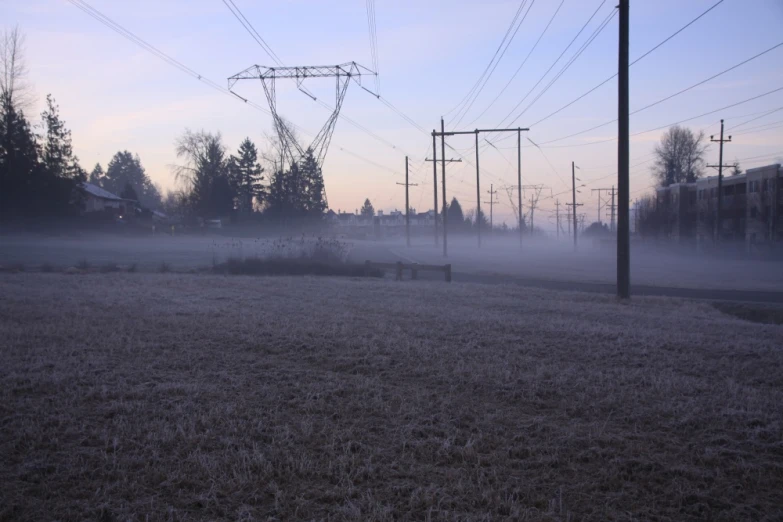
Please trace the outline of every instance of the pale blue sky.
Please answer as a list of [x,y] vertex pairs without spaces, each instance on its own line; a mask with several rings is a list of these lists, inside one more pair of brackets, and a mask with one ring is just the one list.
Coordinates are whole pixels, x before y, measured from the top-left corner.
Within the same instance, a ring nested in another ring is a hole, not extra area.
[[[175,163],[174,140],[186,127],[221,132],[230,151],[247,135],[265,149],[272,119],[182,73],[95,21],[65,0],[1,0],[0,17],[7,29],[17,23],[27,36],[27,60],[39,112],[47,92],[54,95],[73,134],[75,150],[88,170],[97,160],[104,165],[117,150],[126,149],[139,154],[152,179],[166,189],[175,185],[168,165]],[[518,1],[376,1],[381,94],[428,131],[439,125],[439,117],[459,103],[487,65],[519,5]],[[343,120],[339,122],[323,169],[331,208],[354,211],[366,197],[385,210],[404,207],[403,177],[405,153],[411,154],[411,204],[421,211],[432,206],[432,166],[421,162],[430,153],[431,139],[354,84],[350,86],[342,112],[396,147],[379,142]],[[783,0],[725,0],[721,5],[631,69],[631,111],[692,85],[783,41]],[[90,4],[143,39],[208,78],[224,86],[227,77],[253,64],[272,65],[271,60],[242,28],[221,0],[154,0],[126,1],[90,0]],[[234,0],[277,54],[288,65],[335,64],[352,60],[372,66],[364,1],[259,1]],[[567,0],[528,62],[495,105],[474,122],[512,76],[558,6],[561,0],[535,0],[528,16],[460,128],[495,127],[542,76],[602,0]],[[783,86],[782,47],[680,96],[631,117],[631,133],[686,119]],[[570,161],[581,166],[583,210],[594,220],[596,201],[588,189],[612,185],[617,142],[584,145],[614,135],[614,124],[543,147],[558,174],[553,172],[538,149],[523,148],[523,182],[547,184],[555,194],[570,187]],[[617,23],[616,16],[570,69],[517,122],[524,126],[535,122],[616,72]],[[631,0],[631,57],[632,61],[709,7],[717,0]],[[530,131],[529,137],[540,144],[611,120],[616,116],[616,84],[614,80]],[[760,166],[783,156],[783,128],[753,131],[756,126],[783,120],[782,110],[745,126],[726,147],[726,160],[740,159],[743,167]],[[491,147],[481,152],[483,201],[490,187],[516,183],[516,152],[513,139],[497,143],[504,155]],[[283,116],[315,134],[329,113],[292,87],[278,86],[278,107]],[[726,118],[727,129],[763,111],[783,106],[783,91],[685,124],[717,134],[719,118]],[[651,182],[647,160],[662,130],[633,137],[631,149],[631,198],[641,195]],[[455,194],[467,209],[475,207],[475,168],[465,164],[449,168],[449,198]],[[615,1],[606,1],[581,37],[521,107],[525,107],[614,7]],[[236,92],[264,106],[266,102],[259,83],[247,81],[236,86]],[[314,81],[308,86],[318,97],[331,102],[334,81]],[[474,161],[473,136],[451,138],[450,143]],[[507,196],[501,191],[495,220],[513,222]],[[341,147],[385,167],[381,168],[346,153]],[[553,208],[553,199],[540,202],[542,211]],[[717,147],[712,147],[708,158],[717,164]]]

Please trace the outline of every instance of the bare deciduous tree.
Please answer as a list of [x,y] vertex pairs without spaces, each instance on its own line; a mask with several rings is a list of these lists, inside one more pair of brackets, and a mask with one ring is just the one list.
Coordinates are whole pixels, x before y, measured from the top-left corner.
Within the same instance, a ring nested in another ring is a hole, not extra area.
[[18,110],[28,109],[33,100],[32,91],[26,79],[27,69],[24,58],[24,35],[20,32],[18,26],[9,31],[5,31],[0,39],[0,98],[3,104],[14,107]]
[[652,170],[660,185],[664,187],[674,183],[693,182],[702,176],[705,163],[704,156],[708,148],[703,131],[696,134],[690,129],[677,126],[673,126],[664,134],[660,142],[655,148],[655,163]]

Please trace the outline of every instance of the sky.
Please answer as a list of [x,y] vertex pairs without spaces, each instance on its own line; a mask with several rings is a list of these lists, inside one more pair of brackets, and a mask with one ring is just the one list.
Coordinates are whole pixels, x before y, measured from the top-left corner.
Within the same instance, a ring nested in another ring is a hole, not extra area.
[[[378,210],[404,209],[405,156],[409,157],[411,206],[422,212],[433,207],[433,194],[430,132],[445,118],[446,130],[530,126],[523,136],[522,175],[524,185],[544,185],[537,204],[536,225],[553,231],[555,203],[570,201],[571,163],[575,161],[579,203],[589,222],[599,217],[597,189],[616,185],[616,122],[563,139],[617,118],[616,78],[544,121],[533,125],[617,72],[617,16],[613,17],[561,76],[556,75],[616,7],[614,0],[432,1],[375,0],[378,77],[381,97],[413,121],[415,126],[356,84],[350,84],[323,169],[330,208],[355,212],[368,197]],[[264,151],[271,151],[272,116],[177,69],[93,19],[67,0],[0,0],[0,18],[6,31],[17,24],[26,37],[26,59],[35,99],[31,112],[41,112],[47,92],[56,98],[81,163],[89,172],[97,161],[104,166],[118,150],[137,153],[149,175],[165,192],[178,186],[170,167],[177,162],[174,141],[187,129],[220,132],[230,153],[248,136]],[[717,136],[721,117],[732,140],[724,146],[724,160],[749,169],[783,159],[783,110],[763,115],[783,105],[783,90],[763,95],[783,86],[783,45],[651,108],[643,108],[717,74],[783,42],[783,0],[727,0],[630,68],[630,97],[631,119],[631,200],[651,191],[652,150],[669,124],[765,95],[681,124]],[[89,0],[88,4],[151,45],[223,88],[228,77],[252,65],[273,66],[271,58],[240,24],[222,0]],[[278,58],[287,65],[333,65],[352,61],[373,68],[366,2],[305,0],[265,1],[233,0]],[[717,0],[630,0],[630,60],[634,61],[713,5]],[[495,222],[515,223],[506,187],[516,184],[516,135],[482,135],[479,148],[481,201],[485,213],[490,189],[496,190]],[[457,197],[466,211],[477,207],[474,135],[448,137],[447,156],[467,160],[447,165],[447,198]],[[330,112],[297,90],[294,81],[278,81],[277,112],[298,127],[305,146],[329,117]],[[240,81],[232,90],[260,106],[268,107],[259,81]],[[333,105],[334,79],[311,79],[304,84],[318,99]],[[513,37],[499,60],[493,57],[521,5],[524,20],[511,30]],[[472,104],[461,104],[491,62],[491,73]],[[710,163],[718,163],[718,144],[712,144],[706,156]],[[362,85],[375,92],[375,78],[367,77]],[[575,36],[594,13],[592,20],[574,41]]]

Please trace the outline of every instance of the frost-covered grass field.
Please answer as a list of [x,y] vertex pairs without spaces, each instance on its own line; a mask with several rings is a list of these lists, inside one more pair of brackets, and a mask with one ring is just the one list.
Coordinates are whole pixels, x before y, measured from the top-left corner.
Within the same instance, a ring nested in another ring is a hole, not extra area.
[[726,520],[781,520],[783,510],[783,327],[745,322],[722,314],[709,304],[658,298],[635,299],[624,305],[607,296],[499,286],[322,278],[266,278],[171,274],[91,274],[0,273],[0,456],[0,520]]

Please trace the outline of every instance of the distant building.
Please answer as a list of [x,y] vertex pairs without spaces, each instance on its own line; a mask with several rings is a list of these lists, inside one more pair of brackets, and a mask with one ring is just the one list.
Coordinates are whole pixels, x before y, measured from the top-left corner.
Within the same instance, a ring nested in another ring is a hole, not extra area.
[[676,241],[695,240],[702,244],[712,242],[716,231],[722,241],[745,242],[748,248],[764,244],[783,243],[783,169],[779,163],[747,170],[744,174],[724,176],[722,183],[721,225],[718,231],[717,224],[718,175],[700,179],[693,183],[680,183],[656,189],[656,209],[661,235]]
[[97,212],[104,212],[113,214],[119,216],[127,216],[135,214],[138,201],[122,198],[95,185],[85,182],[77,184],[77,190],[81,193],[84,204],[83,213],[86,214]]

